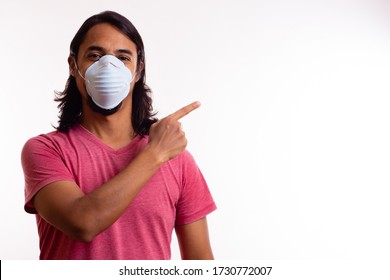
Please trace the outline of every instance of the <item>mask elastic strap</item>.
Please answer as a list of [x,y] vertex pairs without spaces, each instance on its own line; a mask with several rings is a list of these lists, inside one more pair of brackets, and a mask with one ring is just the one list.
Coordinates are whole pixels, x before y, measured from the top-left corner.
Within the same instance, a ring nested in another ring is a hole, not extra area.
[[87,81],[83,75],[81,73],[78,67],[77,63],[75,59],[75,57],[73,57],[74,63],[77,71],[80,76],[86,81]]

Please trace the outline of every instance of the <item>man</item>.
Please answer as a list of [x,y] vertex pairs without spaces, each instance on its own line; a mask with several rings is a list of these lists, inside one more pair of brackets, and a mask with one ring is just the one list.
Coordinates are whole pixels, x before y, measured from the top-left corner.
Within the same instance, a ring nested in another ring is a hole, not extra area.
[[25,176],[25,211],[36,214],[40,243],[40,259],[171,259],[170,245],[173,228],[176,230],[182,259],[214,259],[209,240],[206,216],[216,208],[206,183],[191,155],[185,149],[187,142],[179,120],[200,106],[197,101],[158,121],[153,118],[150,91],[145,82],[145,59],[142,39],[133,25],[121,15],[108,11],[93,16],[86,20],[73,39],[70,48],[69,64],[70,74],[65,90],[57,96],[61,113],[57,131],[35,137],[26,142],[22,152],[22,164]]

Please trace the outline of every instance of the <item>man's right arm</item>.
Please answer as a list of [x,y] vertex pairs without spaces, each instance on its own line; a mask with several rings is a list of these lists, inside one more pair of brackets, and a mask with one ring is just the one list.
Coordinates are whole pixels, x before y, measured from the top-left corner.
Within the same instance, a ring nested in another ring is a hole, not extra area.
[[186,147],[187,141],[178,120],[200,106],[198,103],[193,103],[152,125],[147,146],[143,149],[129,165],[113,178],[89,194],[84,194],[76,183],[69,181],[57,181],[49,184],[43,188],[34,196],[32,203],[37,211],[46,221],[72,238],[84,242],[88,242],[115,222],[122,214],[147,182],[155,173],[163,163],[179,155]]
[[33,199],[32,203],[39,214],[48,222],[74,239],[86,242],[91,241],[96,235],[104,230],[116,221],[125,210],[145,184],[154,174],[158,169],[160,165],[154,152],[146,147],[128,166],[117,175],[94,191],[87,195],[84,194],[76,183],[69,181],[59,181],[48,184],[37,193]]

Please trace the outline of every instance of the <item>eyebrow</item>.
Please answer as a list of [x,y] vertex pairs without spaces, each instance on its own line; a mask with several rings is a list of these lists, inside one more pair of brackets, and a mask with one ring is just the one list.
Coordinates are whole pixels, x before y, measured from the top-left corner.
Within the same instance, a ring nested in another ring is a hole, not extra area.
[[128,49],[118,49],[120,50],[116,50],[116,52],[128,54],[132,56],[133,56],[133,52]]
[[[106,51],[106,49],[100,46],[94,45],[92,45],[87,48],[87,51],[99,51],[105,53]],[[119,49],[114,51],[116,52],[114,53],[123,53],[128,54],[132,56],[133,56],[133,52],[131,50],[127,49]]]

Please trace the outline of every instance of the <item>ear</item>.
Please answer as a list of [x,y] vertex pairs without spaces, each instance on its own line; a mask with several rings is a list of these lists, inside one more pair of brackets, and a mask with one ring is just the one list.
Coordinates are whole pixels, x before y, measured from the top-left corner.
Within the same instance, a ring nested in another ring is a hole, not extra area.
[[141,61],[139,64],[139,66],[136,71],[135,83],[138,82],[141,76],[141,73],[144,69],[144,63]]
[[77,69],[76,71],[75,57],[73,55],[69,55],[68,60],[69,70],[69,74],[74,77],[75,77],[76,73]]

